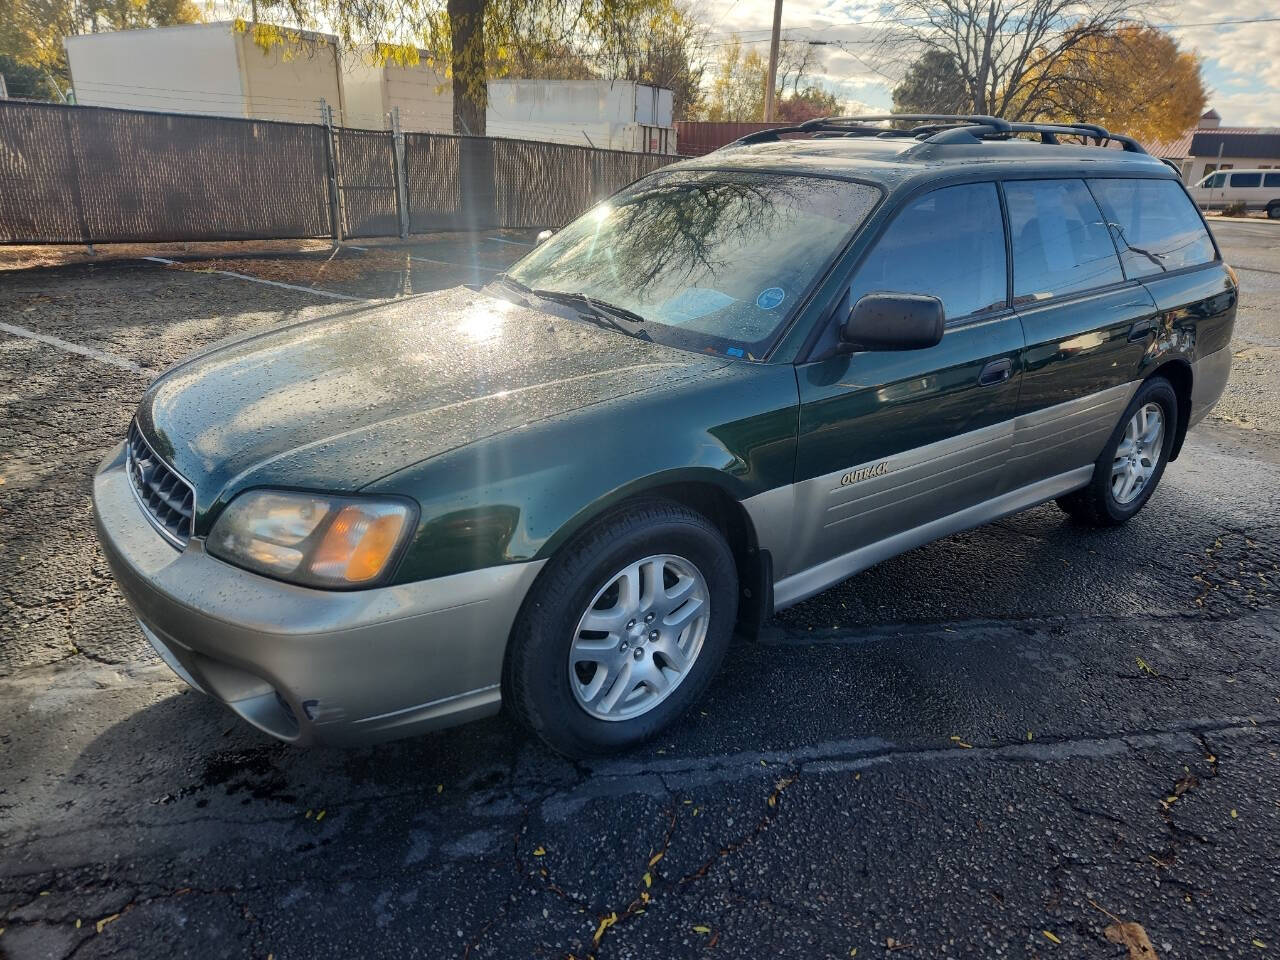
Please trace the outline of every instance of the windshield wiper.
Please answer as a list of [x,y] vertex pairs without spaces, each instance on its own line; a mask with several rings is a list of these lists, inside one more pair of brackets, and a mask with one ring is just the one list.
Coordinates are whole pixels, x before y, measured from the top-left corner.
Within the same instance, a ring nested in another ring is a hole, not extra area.
[[494,277],[492,282],[500,282],[505,283],[523,293],[534,293],[533,289],[527,285],[504,272],[498,274]]
[[[585,294],[542,289],[532,289],[533,296],[586,310],[589,314],[598,319],[621,320],[630,325],[645,323],[644,317],[628,309]],[[614,326],[627,332],[636,332],[628,327],[615,323]]]

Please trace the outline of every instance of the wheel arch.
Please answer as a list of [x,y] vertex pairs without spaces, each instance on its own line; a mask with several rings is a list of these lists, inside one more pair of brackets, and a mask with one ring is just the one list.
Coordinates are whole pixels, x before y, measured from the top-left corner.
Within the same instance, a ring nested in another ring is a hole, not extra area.
[[741,502],[742,494],[733,478],[719,471],[680,471],[678,475],[660,475],[595,503],[581,511],[565,524],[544,546],[544,555],[550,558],[597,523],[633,504],[656,499],[672,501],[701,514],[719,530],[729,545],[737,567],[739,583],[738,624],[747,633],[752,636],[773,612],[773,575],[771,554],[760,548],[755,527]]
[[1189,427],[1194,376],[1193,370],[1189,362],[1182,357],[1167,360],[1149,374],[1145,380],[1160,377],[1167,380],[1174,389],[1178,405],[1178,414],[1173,445],[1171,449],[1169,461],[1176,460],[1179,454]]

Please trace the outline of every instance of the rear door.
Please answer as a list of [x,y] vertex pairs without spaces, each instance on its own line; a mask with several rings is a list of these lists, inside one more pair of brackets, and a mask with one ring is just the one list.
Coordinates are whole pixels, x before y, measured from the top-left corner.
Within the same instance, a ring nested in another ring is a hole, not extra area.
[[1006,181],[1003,185],[1009,219],[1012,252],[1014,304],[1027,341],[1021,359],[1023,374],[1016,429],[1009,462],[1009,482],[1020,486],[1082,470],[1096,460],[1134,390],[1134,381],[1155,323],[1156,302],[1137,280],[1126,279],[1110,235],[1111,228],[1082,179]]
[[[871,292],[925,293],[940,297],[948,320],[941,344],[929,349],[830,355],[797,367],[801,403],[795,495],[796,529],[783,577],[826,563],[963,509],[996,495],[1008,453],[1019,379],[1015,361],[1022,346],[1021,329],[1008,306],[1005,238],[998,192],[993,182],[942,187],[909,200],[890,222],[854,274],[847,293],[835,312],[841,323],[858,297]],[[840,578],[817,576],[815,583]],[[797,587],[780,585],[782,594]]]

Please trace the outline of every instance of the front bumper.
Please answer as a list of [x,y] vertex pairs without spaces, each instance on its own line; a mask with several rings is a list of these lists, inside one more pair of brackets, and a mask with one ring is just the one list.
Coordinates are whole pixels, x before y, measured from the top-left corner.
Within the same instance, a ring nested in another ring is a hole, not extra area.
[[418,583],[347,592],[323,591],[286,584],[239,569],[207,554],[197,538],[179,553],[148,522],[128,483],[122,445],[103,463],[94,479],[94,515],[100,544],[120,588],[160,656],[188,683],[221,701],[249,723],[282,740],[298,743],[356,744],[408,735],[496,713],[500,704],[500,678],[507,640],[518,609],[543,562],[504,565]]

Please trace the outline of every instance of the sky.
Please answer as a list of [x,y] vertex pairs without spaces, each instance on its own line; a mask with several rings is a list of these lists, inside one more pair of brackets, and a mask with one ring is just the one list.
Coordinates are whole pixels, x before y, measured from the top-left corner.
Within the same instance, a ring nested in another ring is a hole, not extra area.
[[[1222,26],[1227,21],[1280,16],[1278,0],[1172,0],[1155,19],[1173,32],[1183,49],[1195,51],[1202,59],[1203,74],[1209,92],[1208,103],[1221,114],[1224,126],[1280,126],[1280,21]],[[868,39],[877,27],[864,25],[881,17],[875,0],[784,0],[782,22],[784,38],[840,41],[841,47],[821,47],[824,62],[815,79],[847,100],[852,111],[870,107],[878,112],[889,109],[895,71],[868,58]],[[773,0],[700,0],[699,9],[711,26],[710,44],[724,44],[734,32],[766,53],[773,12]]]

